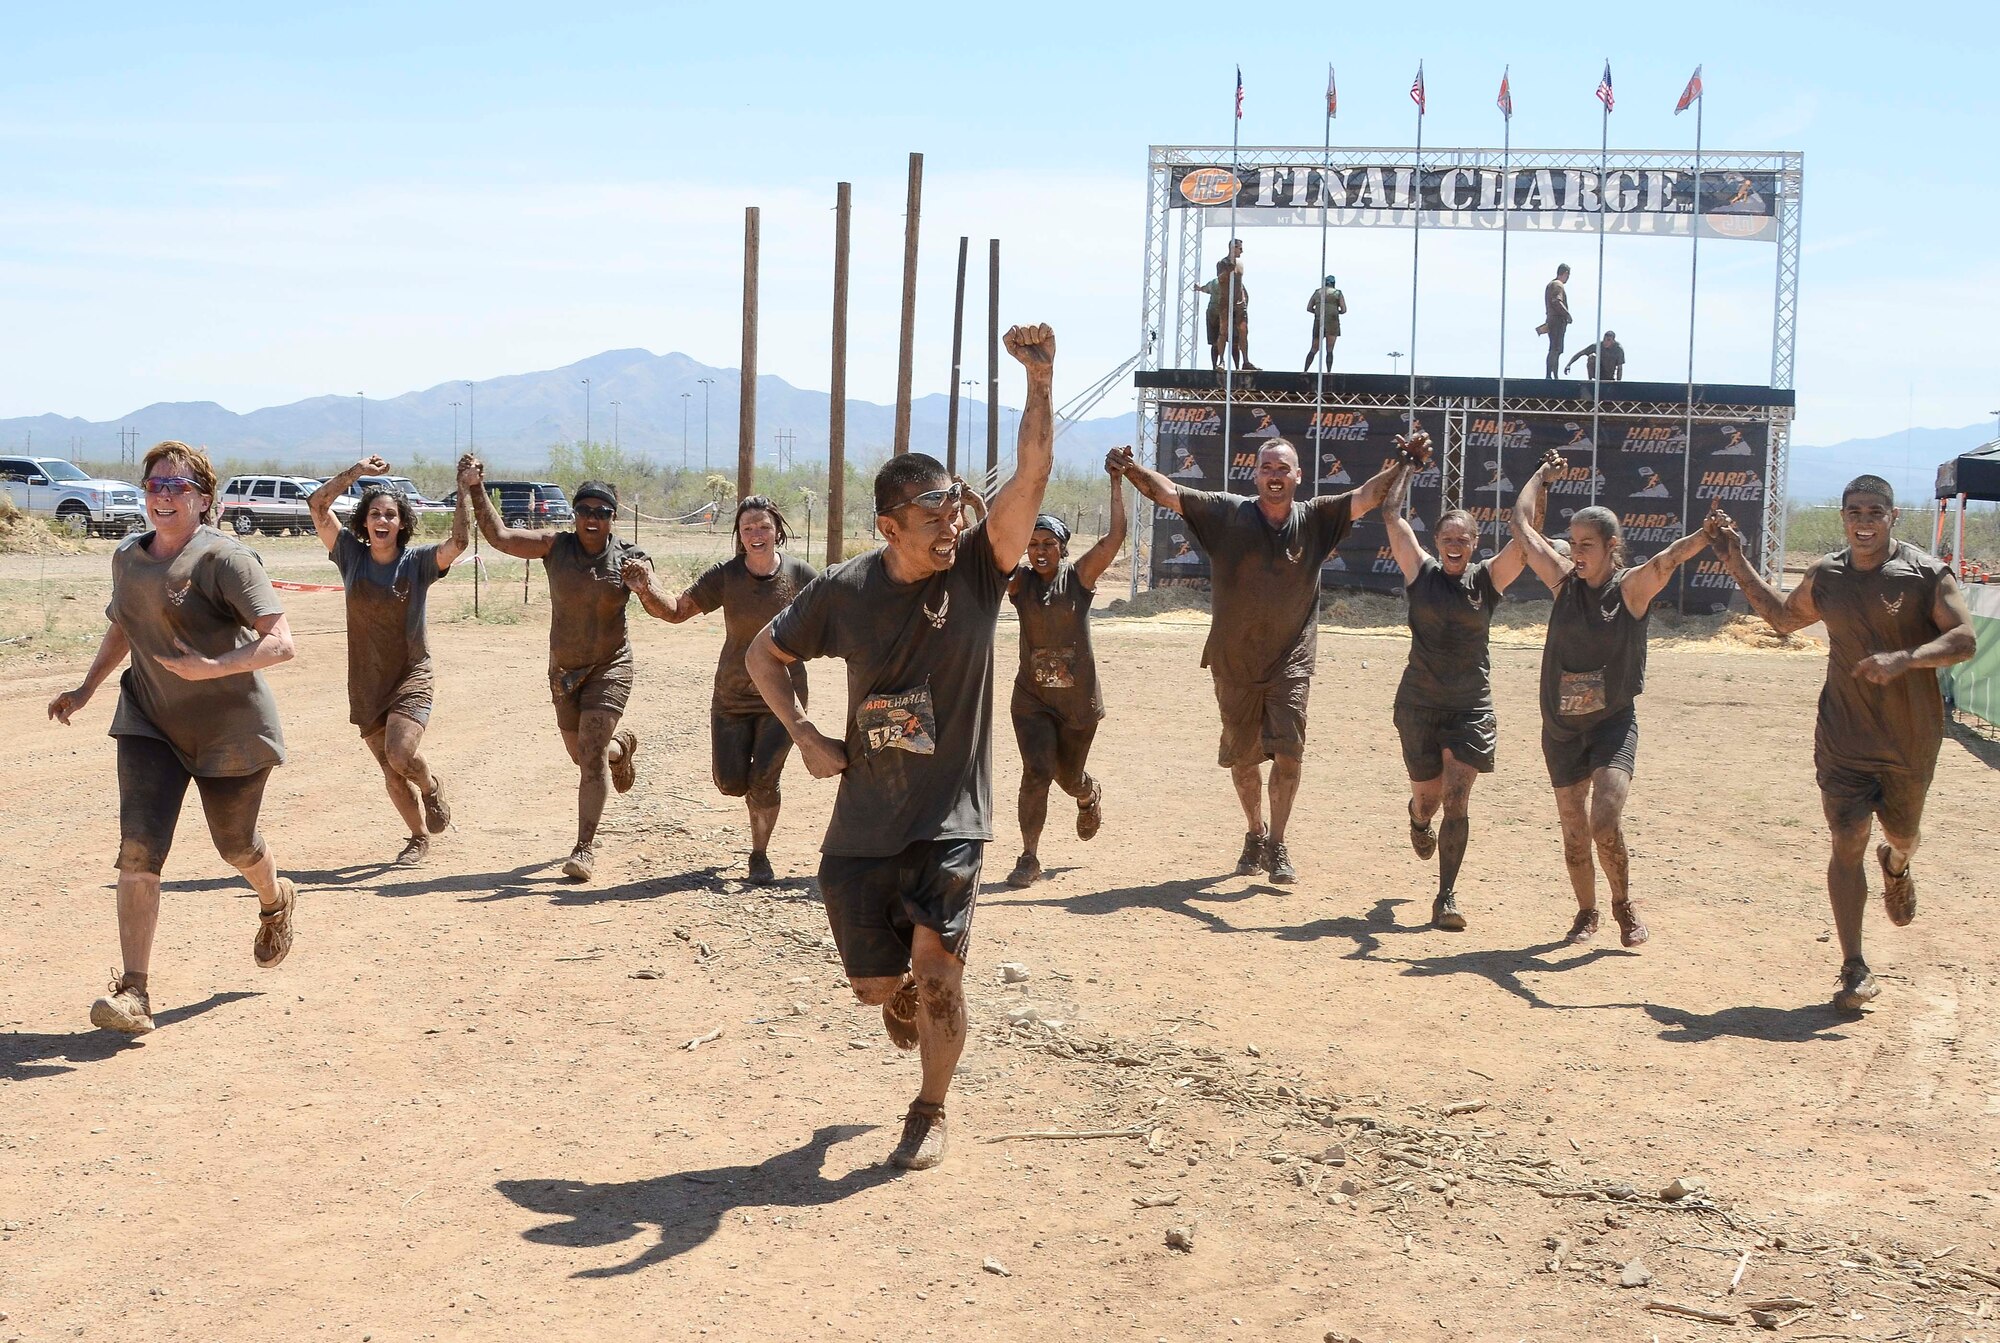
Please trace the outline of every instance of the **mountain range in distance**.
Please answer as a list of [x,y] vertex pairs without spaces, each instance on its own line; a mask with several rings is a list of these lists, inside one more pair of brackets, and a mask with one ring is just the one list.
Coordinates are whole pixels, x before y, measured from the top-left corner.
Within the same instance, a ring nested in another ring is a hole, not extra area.
[[[99,462],[119,461],[120,431],[135,430],[141,447],[169,437],[203,445],[218,457],[289,464],[308,474],[350,463],[364,448],[398,462],[417,454],[444,461],[455,442],[472,444],[495,468],[542,470],[552,445],[582,441],[585,435],[584,378],[591,382],[589,437],[663,464],[734,473],[739,372],[705,365],[682,354],[629,349],[602,353],[561,368],[437,386],[365,403],[353,396],[322,396],[239,414],[212,402],[156,403],[107,423],[49,414],[0,420],[0,445]],[[1909,503],[1929,499],[1939,462],[1993,439],[1984,422],[1958,429],[1916,428],[1888,435],[1793,447],[1788,493],[1799,502],[1833,501],[1846,480],[1863,473],[1882,474]],[[782,432],[786,457],[799,462],[825,461],[830,397],[769,374],[758,377],[759,460],[777,460]],[[1094,470],[1110,447],[1135,441],[1136,417],[1129,411],[1070,422],[1057,439],[1058,465]],[[886,455],[893,440],[894,406],[849,399],[846,423],[850,458],[862,463]],[[943,457],[949,397],[934,393],[911,402],[912,443]],[[970,399],[959,410],[960,462],[985,463],[986,402]],[[1011,460],[1018,415],[1002,405],[1000,459]]]

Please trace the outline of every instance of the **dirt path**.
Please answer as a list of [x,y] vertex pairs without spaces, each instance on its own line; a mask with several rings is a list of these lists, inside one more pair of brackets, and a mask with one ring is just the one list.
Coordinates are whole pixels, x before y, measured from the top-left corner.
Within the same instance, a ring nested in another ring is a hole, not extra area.
[[[645,739],[639,787],[614,803],[597,883],[571,887],[554,874],[573,827],[573,782],[542,692],[540,619],[434,628],[441,687],[429,754],[453,785],[459,821],[421,873],[384,870],[398,827],[345,717],[338,599],[299,595],[300,660],[274,675],[293,758],[272,783],[265,831],[305,890],[297,950],[275,973],[251,966],[252,902],[185,816],[155,965],[161,1030],[134,1046],[89,1030],[83,1011],[116,954],[108,864],[117,836],[107,696],[70,732],[44,725],[41,704],[78,669],[16,668],[0,716],[13,758],[1,804],[0,919],[12,952],[0,991],[0,1340],[559,1337],[1160,1339],[1697,1338],[1713,1327],[1645,1310],[1655,1300],[1738,1314],[1750,1301],[1797,1297],[1782,1338],[1993,1338],[2000,1232],[2000,963],[1977,929],[1994,915],[1995,775],[1948,741],[1928,819],[1920,920],[1899,932],[1871,909],[1867,936],[1886,996],[1865,1021],[1833,1015],[1820,823],[1808,752],[1818,661],[1767,653],[1664,650],[1654,655],[1631,821],[1635,882],[1655,935],[1643,954],[1560,945],[1571,907],[1533,728],[1534,650],[1496,648],[1502,765],[1477,791],[1461,936],[1426,931],[1430,876],[1403,842],[1401,766],[1388,714],[1403,647],[1373,634],[1324,637],[1291,891],[1228,876],[1242,826],[1221,771],[1197,623],[1102,621],[1097,638],[1111,711],[1092,768],[1107,781],[1107,830],[1087,847],[1051,819],[1046,884],[1008,891],[1017,764],[1004,720],[995,738],[1000,813],[969,979],[975,1034],[952,1105],[953,1157],[943,1172],[894,1180],[881,1165],[916,1074],[845,992],[808,879],[833,790],[793,769],[774,857],[787,885],[774,895],[739,889],[743,814],[708,785],[705,707],[719,625],[642,626],[633,722]],[[984,1142],[995,1133],[1129,1128],[1132,1137]],[[1654,1196],[1677,1176],[1708,1191],[1670,1205]],[[1028,966],[1025,985],[1001,987],[999,961]],[[1616,1285],[1635,1258],[1651,1285]]]

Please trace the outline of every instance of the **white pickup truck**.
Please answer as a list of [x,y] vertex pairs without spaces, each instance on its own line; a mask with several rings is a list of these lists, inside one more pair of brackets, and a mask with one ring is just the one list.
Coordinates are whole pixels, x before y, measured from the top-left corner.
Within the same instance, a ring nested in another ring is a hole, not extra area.
[[108,535],[121,535],[145,525],[143,502],[138,487],[128,482],[94,478],[65,459],[21,456],[0,456],[0,492],[7,494],[18,509],[27,514],[83,530]]

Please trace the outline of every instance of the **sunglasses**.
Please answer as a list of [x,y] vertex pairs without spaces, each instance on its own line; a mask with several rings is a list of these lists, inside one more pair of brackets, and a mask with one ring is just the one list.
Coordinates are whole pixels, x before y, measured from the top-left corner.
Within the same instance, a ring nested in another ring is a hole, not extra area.
[[933,511],[949,506],[955,507],[961,505],[968,488],[962,483],[955,483],[947,487],[922,493],[904,501],[895,507],[899,508],[913,505]]
[[615,511],[611,507],[578,507],[574,510],[577,517],[598,520],[609,520],[615,516]]
[[193,492],[200,492],[200,482],[184,477],[175,476],[155,477],[150,476],[145,479],[143,487],[147,495],[161,495],[169,497],[176,497]]

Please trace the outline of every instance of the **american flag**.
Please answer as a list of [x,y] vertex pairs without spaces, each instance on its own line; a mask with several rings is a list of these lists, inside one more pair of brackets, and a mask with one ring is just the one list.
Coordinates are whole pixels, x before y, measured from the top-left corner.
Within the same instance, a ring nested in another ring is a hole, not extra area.
[[1326,113],[1329,120],[1337,115],[1337,99],[1334,68],[1330,63],[1328,81],[1326,93]]
[[1503,69],[1503,77],[1496,103],[1504,118],[1510,121],[1513,110],[1513,102],[1510,89],[1508,71]]
[[1699,64],[1690,79],[1674,110],[1676,116],[1689,108],[1693,103],[1701,98],[1703,93],[1702,76],[1702,68]]
[[1240,66],[1236,70],[1235,109],[1235,118],[1240,121],[1243,115],[1244,95],[1244,86]]
[[1419,67],[1410,89],[1410,95],[1413,101],[1418,106],[1420,117],[1426,112],[1426,101],[1422,62]]
[[1614,100],[1611,71],[1607,60],[1601,80],[1595,91],[1595,95],[1602,103],[1607,114],[1614,109]]

